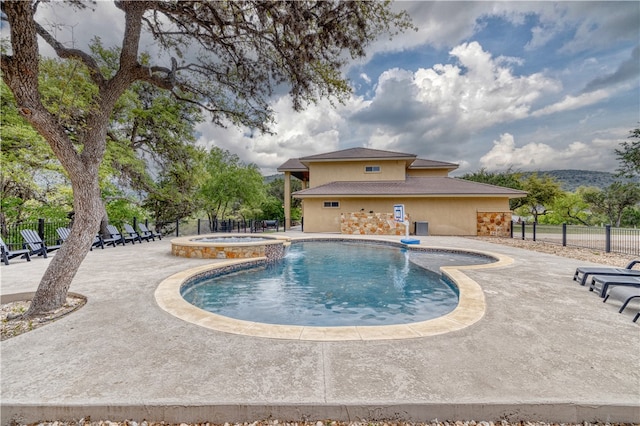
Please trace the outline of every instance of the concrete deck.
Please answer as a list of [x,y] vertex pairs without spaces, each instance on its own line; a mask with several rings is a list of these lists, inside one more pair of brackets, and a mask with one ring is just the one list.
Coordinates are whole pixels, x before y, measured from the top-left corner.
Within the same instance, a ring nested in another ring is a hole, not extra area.
[[[443,334],[398,340],[327,341],[276,339],[223,332],[184,321],[160,308],[154,295],[159,284],[176,273],[218,261],[172,257],[170,239],[89,252],[69,291],[85,295],[89,302],[80,310],[54,323],[0,343],[2,425],[14,419],[25,422],[47,419],[126,419],[174,422],[237,422],[272,418],[284,420],[361,420],[400,419],[409,421],[452,420],[532,420],[554,422],[610,421],[640,423],[640,324],[631,321],[638,304],[619,315],[619,302],[603,300],[571,280],[575,268],[586,262],[462,238],[421,236],[422,245],[492,251],[511,257],[514,263],[493,268],[470,269],[461,272],[481,287],[486,304],[484,317],[469,326]],[[18,259],[0,267],[2,295],[34,291],[50,260],[35,257],[30,263]],[[293,238],[310,234],[286,232]],[[396,242],[401,237],[385,237]]]

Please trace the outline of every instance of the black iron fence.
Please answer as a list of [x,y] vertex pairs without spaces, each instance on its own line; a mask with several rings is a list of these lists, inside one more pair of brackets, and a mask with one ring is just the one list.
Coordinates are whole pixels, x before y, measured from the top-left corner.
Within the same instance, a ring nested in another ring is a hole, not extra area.
[[188,220],[176,221],[173,227],[171,234],[178,236],[198,235],[212,233],[248,233],[263,232],[272,230],[277,231],[284,230],[279,220],[241,220],[227,219],[210,221],[206,219],[192,219]]
[[23,222],[16,224],[3,224],[2,229],[2,239],[9,248],[11,250],[17,250],[22,248],[24,241],[21,235],[21,231],[26,229],[35,230],[47,246],[57,245],[60,237],[57,232],[57,228],[69,227],[71,222],[69,220],[51,221],[40,219],[32,222]]
[[515,238],[528,239],[566,246],[585,248],[601,251],[640,256],[640,229],[622,228],[617,228],[610,225],[594,227],[575,225],[545,225],[533,223],[520,223],[512,222],[511,237]]
[[[225,233],[235,232],[249,233],[284,230],[279,220],[236,220],[230,219],[210,221],[205,219],[191,219],[189,220],[177,220],[171,223],[159,224],[153,228],[164,235],[186,236],[220,232]],[[24,241],[20,232],[25,229],[35,230],[48,247],[60,244],[57,228],[71,228],[71,221],[67,220],[52,221],[43,219],[31,222],[23,222],[15,224],[2,224],[2,239],[10,250],[22,249]],[[131,221],[133,228],[137,230],[138,219],[134,217]],[[150,228],[148,220],[141,221]]]

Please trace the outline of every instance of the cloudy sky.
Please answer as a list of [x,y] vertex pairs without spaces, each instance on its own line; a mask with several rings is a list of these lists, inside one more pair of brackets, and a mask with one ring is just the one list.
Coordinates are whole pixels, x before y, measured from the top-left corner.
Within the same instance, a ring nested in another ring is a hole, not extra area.
[[[396,36],[392,41],[381,39],[370,46],[367,57],[344,70],[353,87],[353,94],[344,105],[333,107],[326,101],[312,106],[302,113],[293,113],[289,98],[273,98],[273,108],[276,112],[275,135],[252,134],[246,129],[220,129],[206,122],[199,126],[199,145],[215,145],[237,154],[243,161],[257,164],[265,174],[272,174],[286,159],[354,147],[367,147],[415,154],[423,158],[460,164],[457,174],[476,171],[481,168],[500,171],[510,167],[516,170],[587,169],[606,171],[615,169],[618,164],[614,151],[640,121],[640,2],[589,1],[585,2],[448,2],[420,2],[396,2],[393,7],[408,10],[418,30]],[[98,32],[98,28],[118,24],[118,11],[100,4],[98,13],[74,23],[74,38],[84,31]]]

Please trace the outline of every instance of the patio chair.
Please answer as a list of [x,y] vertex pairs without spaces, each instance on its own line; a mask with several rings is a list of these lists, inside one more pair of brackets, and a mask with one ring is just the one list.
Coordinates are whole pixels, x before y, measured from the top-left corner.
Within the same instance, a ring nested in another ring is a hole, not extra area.
[[25,241],[25,246],[29,248],[29,254],[32,255],[36,254],[45,258],[47,258],[47,253],[59,249],[62,245],[57,245],[47,246],[41,238],[36,231],[29,229],[24,229],[20,231],[22,236]]
[[9,265],[9,259],[11,259],[19,256],[26,259],[27,261],[31,261],[29,250],[26,249],[12,250],[11,251],[0,237],[0,248],[2,261],[5,265]]
[[577,268],[573,278],[574,281],[579,281],[582,286],[586,285],[589,275],[595,275],[630,276],[640,276],[640,270],[636,269],[632,269],[636,264],[640,264],[640,259],[637,259],[630,262],[625,268],[605,267],[579,267]]
[[622,301],[623,303],[619,309],[619,313],[622,313],[627,306],[629,302],[636,298],[640,298],[640,287],[628,286],[614,286],[608,293],[604,298],[603,303],[607,301],[610,298]]
[[620,276],[598,275],[593,275],[589,290],[592,291],[598,290],[600,297],[604,297],[607,295],[607,291],[610,287],[617,286],[640,287],[640,277],[632,276]]
[[141,237],[144,238],[151,238],[154,242],[156,237],[160,240],[162,239],[162,235],[159,233],[154,232],[148,229],[146,225],[142,223],[138,223],[138,227],[141,232]]
[[[56,231],[60,237],[57,243],[61,244],[65,242],[69,238],[71,231],[69,228],[62,227],[56,229]],[[100,236],[96,235],[94,239],[90,248],[90,252],[95,247],[99,247],[104,249],[104,242]]]
[[107,225],[107,228],[110,234],[110,238],[115,240],[117,243],[121,243],[122,245],[126,245],[126,243],[130,241],[133,244],[135,244],[135,240],[133,237],[126,235],[128,236],[121,234],[119,230],[113,225]]
[[124,224],[123,226],[125,234],[128,236],[133,238],[141,243],[143,239],[147,241],[148,242],[150,237],[143,237],[137,232],[135,230],[132,226],[128,224]]

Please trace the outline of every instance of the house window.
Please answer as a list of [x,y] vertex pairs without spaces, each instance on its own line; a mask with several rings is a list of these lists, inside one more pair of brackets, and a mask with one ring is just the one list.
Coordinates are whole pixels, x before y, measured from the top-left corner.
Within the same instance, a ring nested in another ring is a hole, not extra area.
[[324,201],[323,206],[325,208],[339,208],[339,201]]
[[374,165],[372,166],[365,166],[365,173],[379,173],[380,171],[381,170],[379,165]]

